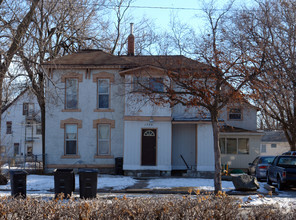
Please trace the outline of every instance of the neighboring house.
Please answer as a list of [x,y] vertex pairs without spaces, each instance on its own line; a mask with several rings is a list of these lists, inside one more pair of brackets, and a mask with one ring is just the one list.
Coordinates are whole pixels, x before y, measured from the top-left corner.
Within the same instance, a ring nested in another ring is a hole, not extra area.
[[38,155],[42,155],[42,135],[41,131],[40,110],[35,95],[32,94],[28,88],[22,92],[10,103],[3,108],[2,116],[1,139],[1,154],[2,158],[7,157],[13,158],[14,157],[20,157]]
[[276,130],[272,131],[264,131],[264,135],[261,140],[260,155],[264,156],[265,155],[280,155],[285,152],[289,151],[291,149],[289,144],[283,131],[279,130]]
[[[183,56],[134,56],[133,35],[129,35],[128,56],[115,56],[99,50],[86,50],[56,59],[43,65],[50,78],[47,90],[46,129],[46,167],[49,171],[56,168],[85,168],[114,169],[115,158],[123,157],[123,169],[127,175],[142,175],[146,173],[156,175],[170,175],[172,171],[191,169],[197,171],[199,175],[205,175],[214,171],[214,156],[212,127],[209,116],[197,115],[198,107],[187,108],[183,106],[155,105],[142,92],[139,82],[160,91],[164,89],[162,82],[166,77],[165,73],[167,69],[176,71],[180,68],[201,68],[201,64]],[[259,154],[261,133],[256,132],[256,113],[257,109],[249,104],[226,108],[221,113],[221,123],[243,128],[239,131],[226,130],[221,133],[221,140],[224,144],[222,155],[223,161],[233,166],[246,168],[249,161]]]

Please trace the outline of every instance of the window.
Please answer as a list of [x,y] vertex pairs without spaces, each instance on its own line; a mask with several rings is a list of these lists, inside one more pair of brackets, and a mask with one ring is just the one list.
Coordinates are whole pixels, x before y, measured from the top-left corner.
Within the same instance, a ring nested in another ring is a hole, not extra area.
[[241,109],[237,108],[233,108],[229,109],[229,120],[241,120],[242,118],[242,114]]
[[19,155],[20,152],[18,151],[20,150],[19,147],[19,143],[14,143],[14,156]]
[[221,154],[249,154],[249,139],[245,138],[220,138],[219,141],[221,152]]
[[261,147],[261,153],[266,153],[266,144],[262,144]]
[[137,76],[133,77],[133,90],[136,91],[140,92],[141,91],[149,90],[157,92],[161,92],[165,90],[164,89],[163,78],[143,77],[135,77]]
[[98,136],[97,134],[98,140],[98,155],[110,155],[110,125],[108,124],[98,124]]
[[23,115],[30,116],[32,116],[34,112],[34,103],[23,103]]
[[0,146],[0,153],[2,154],[6,153],[6,147],[4,146]]
[[65,109],[77,109],[78,107],[78,79],[74,78],[66,78],[65,83],[66,89],[66,94]]
[[149,88],[153,91],[158,92],[162,92],[164,90],[163,79],[161,78],[150,78],[149,81]]
[[11,121],[7,121],[6,124],[6,134],[12,134],[12,122]]
[[77,153],[77,134],[78,130],[77,129],[77,125],[75,124],[66,124],[65,127],[65,155],[76,155]]
[[277,144],[271,144],[271,148],[276,148],[277,146]]
[[108,109],[109,107],[109,79],[98,79],[98,104],[97,108],[99,109],[101,108]]
[[32,156],[33,154],[33,146],[27,146],[27,156]]
[[37,124],[36,127],[36,135],[41,135],[42,133],[42,128],[41,124]]

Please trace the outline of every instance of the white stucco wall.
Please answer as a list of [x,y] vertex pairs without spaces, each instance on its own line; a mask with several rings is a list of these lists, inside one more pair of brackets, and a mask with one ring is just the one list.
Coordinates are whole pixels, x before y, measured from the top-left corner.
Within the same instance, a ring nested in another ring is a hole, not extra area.
[[[288,142],[261,142],[260,153],[260,155],[264,156],[273,155],[280,155],[285,152],[290,151],[290,146]],[[266,152],[262,152],[262,145],[266,145]],[[272,148],[271,145],[272,144],[276,144],[276,148]]]
[[229,135],[220,134],[220,138],[224,137],[229,138],[249,138],[249,154],[221,154],[221,163],[224,164],[228,164],[230,169],[238,168],[243,169],[249,168],[248,167],[248,163],[251,163],[256,157],[260,155],[260,145],[261,137],[263,137],[259,134],[255,135],[249,135],[247,134],[243,135],[235,134],[237,135],[233,135],[227,134]]
[[[47,164],[60,165],[82,164],[95,165],[110,165],[114,164],[114,158],[123,156],[123,124],[124,102],[123,84],[117,70],[91,70],[91,75],[89,79],[85,77],[85,69],[79,70],[54,70],[52,80],[55,84],[49,83],[49,87],[47,93],[46,129],[46,144]],[[63,158],[64,153],[64,130],[60,125],[61,121],[71,118],[77,119],[82,121],[82,128],[78,128],[78,154],[81,158]],[[113,120],[115,121],[115,128],[111,128],[111,158],[96,158],[97,152],[97,129],[93,127],[93,121],[102,118]],[[107,72],[115,75],[114,83],[111,83],[110,93],[110,109],[115,110],[110,112],[97,112],[95,111],[97,103],[97,83],[93,81],[93,74],[100,74],[100,72]],[[79,82],[78,109],[82,110],[78,112],[63,112],[65,97],[65,83],[61,82],[61,76],[64,74],[70,74],[75,73],[82,74],[83,76],[82,82]]]
[[145,96],[141,93],[133,93],[132,76],[128,74],[125,78],[125,115],[128,116],[163,116],[167,117],[167,116],[171,117],[171,109],[169,105],[170,104],[158,105],[154,104],[149,98],[148,96]]
[[210,123],[206,123],[204,124],[200,124],[198,125],[197,134],[197,171],[214,171],[214,159],[213,134],[212,127]]
[[[123,170],[150,170],[171,171],[171,154],[172,146],[171,139],[172,141],[171,132],[171,122],[155,122],[151,123],[148,121],[125,121],[124,131],[124,161]],[[142,128],[150,128],[157,129],[157,146],[156,155],[157,157],[156,162],[156,166],[141,166],[141,132]]]
[[[40,117],[40,109],[35,96],[27,91],[21,96],[2,114],[1,137],[1,145],[6,146],[6,153],[2,154],[4,156],[10,156],[10,157],[14,155],[14,143],[19,143],[19,156],[27,154],[27,145],[33,146],[33,154],[41,156],[42,152],[42,137],[40,134],[36,134],[36,123],[41,123],[35,121],[33,125],[33,142],[25,142],[25,131],[26,117],[23,113],[23,103],[34,103],[34,112],[39,113],[36,117]],[[12,124],[12,134],[6,134],[6,122],[11,120]]]
[[[257,109],[248,105],[242,105],[237,107],[240,107],[242,110],[242,120],[229,120],[228,118],[228,114],[227,107],[222,109],[222,110],[220,113],[220,118],[222,118],[227,125],[231,125],[232,126],[249,130],[256,131],[257,127]],[[227,106],[230,108],[237,108],[234,106]]]

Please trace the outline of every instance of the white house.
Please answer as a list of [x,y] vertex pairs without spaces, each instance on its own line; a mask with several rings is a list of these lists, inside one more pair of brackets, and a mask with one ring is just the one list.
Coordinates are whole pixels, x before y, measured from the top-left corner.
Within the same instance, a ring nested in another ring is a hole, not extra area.
[[25,156],[29,157],[35,155],[39,155],[41,160],[42,148],[42,134],[41,130],[40,109],[38,104],[36,98],[28,88],[19,94],[14,100],[3,108],[2,116],[1,137],[1,157],[21,157]]
[[[191,169],[196,171],[200,175],[206,175],[214,171],[214,160],[212,127],[209,119],[204,117],[197,117],[196,108],[186,108],[182,106],[154,105],[140,90],[138,80],[160,90],[163,88],[161,81],[165,79],[164,70],[168,68],[177,71],[180,66],[190,68],[200,68],[201,64],[183,56],[134,56],[133,34],[129,35],[128,56],[115,56],[99,50],[86,50],[56,59],[43,65],[50,77],[47,91],[46,128],[46,168],[50,170],[57,168],[79,168],[86,167],[113,170],[115,162],[114,158],[123,157],[123,169],[127,175],[142,175],[146,174],[161,175],[169,175],[173,172]],[[220,142],[223,146],[222,158],[223,162],[237,168],[246,167],[249,161],[259,154],[261,133],[256,132],[256,108],[247,103],[243,105],[232,105],[222,111],[220,115],[224,130],[222,130]]]
[[290,151],[290,146],[283,131],[279,130],[275,130],[271,131],[264,131],[264,136],[262,136],[261,142],[260,155],[264,156],[265,155],[280,155],[285,152]]

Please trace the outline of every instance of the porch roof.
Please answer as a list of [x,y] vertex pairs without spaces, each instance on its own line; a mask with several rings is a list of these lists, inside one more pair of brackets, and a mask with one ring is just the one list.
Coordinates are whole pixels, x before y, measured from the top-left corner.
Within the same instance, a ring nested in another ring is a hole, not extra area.
[[[210,116],[206,116],[204,117],[173,117],[172,122],[175,123],[173,122],[180,123],[190,123],[205,122],[211,122],[211,120]],[[217,119],[220,121],[225,121],[222,119]]]
[[222,125],[220,128],[220,132],[223,133],[249,133],[265,135],[261,132],[250,130],[245,129],[232,126],[228,125]]

